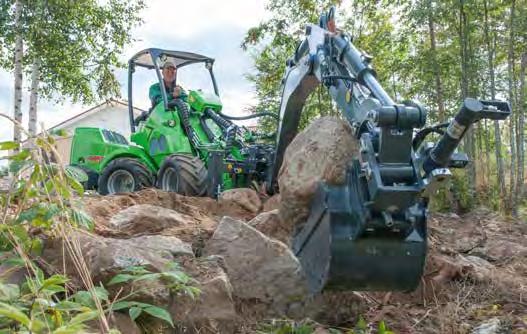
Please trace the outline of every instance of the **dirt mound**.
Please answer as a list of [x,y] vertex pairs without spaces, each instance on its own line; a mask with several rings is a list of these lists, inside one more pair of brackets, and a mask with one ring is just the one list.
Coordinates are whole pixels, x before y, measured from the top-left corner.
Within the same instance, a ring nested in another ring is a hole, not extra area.
[[[376,323],[383,319],[389,328],[396,333],[522,333],[527,329],[527,224],[516,221],[509,221],[485,209],[480,209],[462,216],[451,214],[432,214],[429,219],[429,250],[424,274],[421,285],[411,293],[345,292],[326,292],[305,303],[290,307],[288,313],[311,318],[326,326],[343,327],[352,327],[361,315],[368,323]],[[257,236],[253,226],[272,240],[278,239],[287,243],[287,237],[280,228],[279,210],[265,212],[267,208],[276,208],[280,200],[272,197],[269,204],[256,202],[255,206],[236,202],[233,198],[247,199],[248,196],[229,196],[230,201],[187,197],[151,189],[135,193],[101,197],[95,196],[85,198],[85,210],[96,220],[96,233],[105,237],[128,239],[140,237],[145,234],[178,238],[192,246],[195,256],[200,257],[215,232],[222,217],[229,216],[236,219],[241,227]],[[266,308],[269,301],[262,302],[254,298],[242,299],[242,291],[253,291],[236,280],[243,272],[244,264],[236,262],[236,245],[243,240],[225,242],[224,247],[232,247],[225,269],[225,275],[212,278],[234,287],[233,299],[240,322],[237,332],[254,332],[256,322],[270,316]],[[262,256],[259,251],[245,256],[245,260]],[[244,252],[251,252],[251,247],[245,243]],[[254,272],[264,264],[254,264]],[[217,296],[226,296],[224,289]],[[258,215],[254,207],[264,212]],[[232,234],[234,239],[238,232]]]

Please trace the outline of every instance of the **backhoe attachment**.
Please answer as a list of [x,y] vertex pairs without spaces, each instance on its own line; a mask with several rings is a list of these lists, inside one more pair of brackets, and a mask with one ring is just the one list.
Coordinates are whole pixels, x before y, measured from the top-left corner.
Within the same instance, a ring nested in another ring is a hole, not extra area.
[[[414,135],[414,129],[422,128],[426,121],[426,108],[411,100],[400,104],[393,101],[380,85],[370,64],[371,57],[362,53],[353,45],[351,37],[335,30],[334,7],[327,14],[323,14],[318,25],[307,25],[305,39],[288,62],[283,84],[278,140],[272,179],[274,185],[287,146],[297,133],[301,111],[308,96],[319,84],[323,84],[354,130],[356,137],[360,142],[360,154],[349,163],[345,185],[333,186],[321,183],[313,200],[309,218],[298,230],[293,241],[293,250],[300,260],[313,293],[326,289],[375,290],[414,290],[420,281],[426,256],[427,234],[426,222],[428,201],[440,184],[448,180],[451,175],[449,167],[464,167],[468,162],[466,155],[454,152],[472,124],[483,118],[503,120],[511,113],[509,103],[499,101],[481,101],[470,98],[465,99],[458,113],[450,123],[423,129]],[[430,133],[440,133],[442,138],[435,144],[428,143],[423,140]]]

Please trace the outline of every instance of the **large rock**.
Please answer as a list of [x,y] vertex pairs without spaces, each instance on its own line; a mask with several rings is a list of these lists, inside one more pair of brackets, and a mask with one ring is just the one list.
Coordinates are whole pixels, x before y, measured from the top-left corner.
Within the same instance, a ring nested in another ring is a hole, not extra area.
[[274,210],[278,210],[280,207],[281,198],[280,194],[275,194],[266,200],[264,203],[262,211],[265,212]]
[[252,214],[257,214],[262,208],[262,203],[256,191],[252,189],[248,188],[238,188],[227,190],[221,193],[219,197],[219,203],[222,205],[230,205],[232,204],[237,205],[246,210]]
[[121,211],[112,217],[109,222],[109,227],[122,233],[133,235],[144,233],[152,234],[163,230],[170,227],[181,227],[187,225],[190,217],[173,210],[148,204],[144,204],[142,205],[135,205]]
[[233,289],[228,277],[223,269],[224,264],[222,258],[214,256],[204,258],[193,259],[189,262],[185,262],[183,265],[186,272],[197,280],[196,285],[200,290],[199,298],[193,299],[182,296],[175,296],[169,310],[174,316],[174,320],[187,329],[212,328],[216,329],[213,333],[222,332],[232,332],[231,327],[237,324],[238,319],[232,294]]
[[509,327],[501,322],[499,318],[492,318],[480,324],[475,328],[472,330],[471,334],[501,334],[512,333],[511,328],[507,328]]
[[[141,334],[142,332],[138,325],[132,320],[128,314],[118,313],[120,312],[115,312],[107,317],[109,328],[118,330],[121,334]],[[98,320],[93,320],[86,323],[87,327],[86,331],[82,333],[100,333],[100,328]]]
[[146,235],[127,239],[125,239],[129,242],[136,245],[141,245],[142,248],[149,249],[153,251],[164,252],[168,252],[172,255],[176,257],[182,255],[194,256],[191,245],[187,243],[182,241],[178,238],[173,236],[155,235]]
[[[161,242],[157,243],[157,248],[155,239],[158,236],[153,236],[146,242],[141,242],[140,237],[134,240],[106,238],[84,232],[74,232],[69,237],[70,242],[79,246],[79,254],[83,260],[95,285],[101,283],[110,289],[110,293],[117,293],[120,287],[110,287],[106,284],[116,275],[133,266],[142,266],[153,272],[159,272],[167,270],[169,263],[173,262],[175,258],[171,253],[175,251],[172,247],[163,248]],[[82,287],[82,280],[77,271],[74,259],[61,239],[53,239],[47,241],[41,257],[49,272],[61,272],[65,269],[68,276],[76,286]],[[143,281],[138,283],[129,284],[125,286],[125,290],[139,289],[143,290],[137,296],[137,300],[155,304],[167,303],[170,298],[170,290],[160,282],[154,281]],[[181,246],[185,250],[191,246]],[[162,242],[166,242],[166,238],[161,238]]]
[[493,280],[493,274],[496,268],[496,267],[484,259],[476,256],[464,256],[459,254],[454,258],[443,256],[432,256],[431,261],[434,267],[438,268],[438,273],[431,279],[439,283],[443,283],[464,277],[469,277],[478,282],[489,282]]
[[342,184],[345,180],[346,166],[358,152],[360,143],[352,136],[352,131],[347,121],[332,117],[324,117],[314,121],[310,126],[296,136],[286,150],[282,166],[279,173],[278,179],[281,195],[280,212],[285,223],[293,226],[303,222],[308,216],[310,203],[318,183],[324,181],[330,184]]
[[484,246],[475,248],[470,253],[477,256],[482,257],[490,261],[501,262],[505,262],[515,258],[523,258],[527,256],[527,247],[515,242],[508,240],[499,238],[501,239],[489,239],[485,242]]
[[279,214],[279,210],[271,210],[273,211],[264,212],[260,214],[247,223],[248,225],[253,227],[261,232],[267,236],[278,240],[288,245],[290,244],[291,231],[288,225],[284,225],[281,219]]
[[[132,290],[136,291],[133,300],[149,303],[169,309],[174,320],[189,328],[193,326],[210,326],[212,321],[217,326],[225,328],[225,323],[231,325],[237,317],[232,296],[232,287],[224,270],[222,259],[214,257],[197,259],[193,256],[189,245],[174,237],[160,236],[145,236],[129,239],[106,238],[84,232],[74,232],[69,239],[80,247],[80,251],[95,285],[102,283],[109,291],[111,299],[119,292],[121,296],[129,294]],[[195,299],[171,288],[161,280],[143,280],[136,282],[108,286],[106,282],[130,266],[142,266],[152,272],[166,272],[173,261],[179,262],[181,269],[193,279],[191,284],[200,289],[201,294]],[[64,268],[75,285],[82,287],[82,282],[75,268],[74,262],[69,253],[63,254],[63,244],[61,240],[49,240],[44,249],[41,262],[46,263],[47,272],[62,272]]]
[[308,292],[303,273],[299,262],[287,246],[279,241],[271,239],[252,227],[242,222],[225,216],[221,221],[213,236],[205,247],[206,254],[219,255],[224,258],[228,276],[233,288],[234,296],[243,299],[255,300],[267,305],[269,313],[287,313],[289,307],[305,298]]

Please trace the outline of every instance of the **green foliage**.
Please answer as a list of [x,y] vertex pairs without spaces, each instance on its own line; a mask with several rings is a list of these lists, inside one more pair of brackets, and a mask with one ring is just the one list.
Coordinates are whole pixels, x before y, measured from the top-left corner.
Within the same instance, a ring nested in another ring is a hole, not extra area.
[[22,333],[29,331],[36,333],[71,333],[80,331],[85,327],[84,323],[99,316],[98,311],[93,307],[89,307],[75,301],[73,297],[68,297],[64,294],[68,280],[64,275],[55,275],[45,278],[43,272],[31,262],[25,263],[35,271],[34,277],[27,277],[25,282],[21,285],[0,283],[0,327],[9,329],[11,333]]
[[[168,311],[158,306],[134,301],[135,296],[150,288],[147,284],[143,287],[141,282],[158,280],[170,288],[173,293],[189,295],[194,299],[201,291],[194,285],[195,281],[176,264],[170,264],[164,272],[154,273],[140,266],[128,268],[114,277],[108,284],[112,285],[138,282],[130,293],[115,300],[110,300],[109,292],[102,286],[96,286],[88,290],[72,291],[67,276],[57,274],[47,277],[41,269],[30,260],[31,255],[40,253],[42,246],[42,237],[68,236],[61,234],[65,227],[93,229],[93,220],[75,205],[84,192],[78,180],[77,170],[65,169],[55,164],[46,163],[44,157],[54,154],[52,146],[53,142],[51,137],[39,137],[34,148],[9,158],[15,180],[10,193],[0,195],[3,215],[0,227],[0,248],[6,253],[1,256],[2,264],[10,266],[13,270],[20,268],[28,270],[28,276],[21,285],[3,283],[0,276],[0,328],[8,329],[10,333],[77,333],[83,331],[86,323],[114,312],[127,310],[132,320],[139,321],[143,318],[159,318],[174,327],[172,318]],[[16,145],[2,143],[2,147],[10,149]]]
[[[255,60],[255,72],[247,76],[256,86],[258,102],[253,111],[278,111],[281,93],[280,85],[284,73],[286,60],[293,56],[296,46],[304,37],[304,24],[318,22],[318,15],[332,4],[337,4],[337,27],[353,36],[353,43],[360,49],[373,56],[373,66],[383,87],[396,101],[417,100],[429,107],[428,122],[433,123],[450,119],[458,109],[463,98],[467,96],[483,99],[509,99],[513,106],[513,114],[508,122],[501,122],[498,127],[502,140],[498,142],[493,122],[481,122],[474,131],[468,133],[463,149],[475,163],[467,171],[465,178],[456,177],[454,183],[460,186],[452,196],[457,196],[462,208],[470,208],[476,201],[489,203],[488,197],[496,193],[496,189],[489,189],[483,192],[475,189],[476,172],[480,175],[497,169],[491,163],[500,148],[506,164],[499,169],[515,172],[522,161],[525,166],[524,153],[519,151],[523,130],[521,121],[527,94],[522,95],[520,58],[527,48],[527,0],[506,1],[484,0],[449,1],[426,0],[409,1],[357,0],[348,1],[312,0],[301,1],[283,0],[267,0],[267,8],[271,15],[269,20],[248,30],[242,45]],[[319,87],[306,102],[299,127],[304,127],[315,118],[326,115],[338,115],[325,90]],[[498,188],[507,182],[509,197],[514,197],[514,172],[509,180],[492,172],[492,179],[488,178],[484,187]],[[273,128],[273,123],[263,120],[259,125],[266,130]],[[490,202],[493,207],[508,207],[503,203],[497,205],[494,197]],[[505,194],[499,194],[499,200],[503,201]]]
[[0,18],[0,66],[8,70],[13,68],[12,55],[16,33],[21,34],[24,42],[24,64],[26,71],[30,71],[30,66],[36,58],[40,61],[40,80],[42,84],[38,93],[45,98],[56,98],[61,100],[68,96],[75,102],[91,103],[97,99],[120,95],[120,87],[113,72],[115,68],[125,66],[117,59],[125,46],[132,41],[131,34],[132,28],[141,22],[139,14],[145,6],[144,0],[78,1],[56,0],[20,1],[22,8],[22,31],[15,31],[14,23],[14,0],[0,0],[2,11]]
[[196,282],[182,270],[177,263],[170,263],[165,271],[157,273],[153,273],[142,266],[135,266],[127,268],[121,273],[113,277],[108,283],[109,286],[117,284],[144,281],[153,281],[160,280],[171,289],[171,291],[177,294],[184,294],[194,298],[199,297],[200,290],[192,285],[196,283]]

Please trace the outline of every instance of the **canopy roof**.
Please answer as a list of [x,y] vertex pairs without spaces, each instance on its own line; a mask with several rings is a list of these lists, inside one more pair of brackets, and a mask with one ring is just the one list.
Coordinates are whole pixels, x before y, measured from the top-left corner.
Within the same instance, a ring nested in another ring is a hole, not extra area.
[[198,54],[189,52],[165,50],[156,48],[151,48],[140,51],[129,60],[129,63],[144,67],[151,69],[154,68],[153,59],[160,62],[157,64],[161,67],[164,62],[168,60],[174,63],[174,65],[178,68],[189,64],[201,62],[207,62],[211,64],[214,62],[214,59]]

